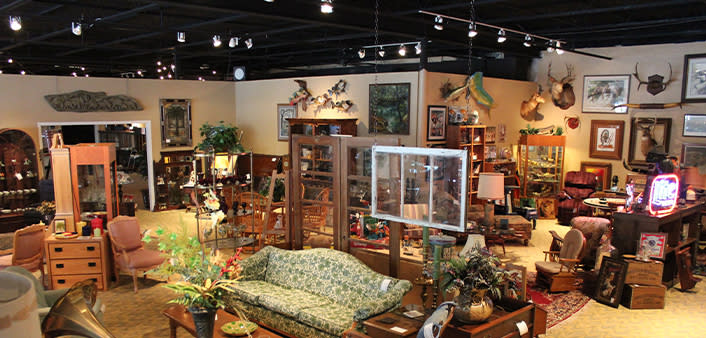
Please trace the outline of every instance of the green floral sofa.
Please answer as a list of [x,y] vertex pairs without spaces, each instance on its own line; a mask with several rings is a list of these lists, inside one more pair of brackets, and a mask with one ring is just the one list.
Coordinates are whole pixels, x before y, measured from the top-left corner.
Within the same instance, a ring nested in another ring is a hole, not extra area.
[[291,251],[269,246],[242,261],[242,279],[233,288],[226,300],[227,307],[238,307],[250,318],[295,337],[339,337],[356,322],[361,323],[368,318],[399,307],[403,297],[412,287],[410,281],[394,279],[375,272],[351,255],[340,251],[321,248],[306,250]]

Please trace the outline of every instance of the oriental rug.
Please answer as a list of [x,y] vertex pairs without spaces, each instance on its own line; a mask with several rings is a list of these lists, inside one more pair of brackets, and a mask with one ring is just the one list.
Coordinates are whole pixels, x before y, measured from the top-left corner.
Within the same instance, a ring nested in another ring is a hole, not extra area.
[[585,305],[589,302],[590,298],[584,294],[579,290],[561,293],[548,293],[546,288],[538,287],[535,282],[536,276],[536,272],[529,272],[527,287],[528,301],[531,299],[533,303],[541,305],[547,312],[547,328],[550,328],[564,320],[580,310]]

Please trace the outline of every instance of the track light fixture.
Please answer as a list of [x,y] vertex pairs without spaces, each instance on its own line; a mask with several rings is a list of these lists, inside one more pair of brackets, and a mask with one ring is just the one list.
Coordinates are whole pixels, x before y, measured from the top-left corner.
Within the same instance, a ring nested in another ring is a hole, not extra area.
[[441,16],[437,15],[434,20],[434,28],[437,30],[441,31],[444,29],[443,24],[443,19]]
[[332,5],[333,0],[321,0],[321,5],[320,9],[321,13],[328,14],[332,13],[333,11],[333,3]]
[[270,3],[272,3],[276,0],[265,0],[263,1]]
[[222,43],[220,35],[214,35],[212,39],[213,41],[213,47],[219,47],[223,44]]
[[358,55],[360,59],[363,59],[365,57],[366,53],[364,49],[359,49],[358,51]]
[[79,22],[72,22],[71,25],[72,33],[77,36],[81,36],[82,32],[82,24]]
[[21,17],[19,16],[10,16],[9,19],[9,24],[10,28],[14,31],[18,31],[21,30],[22,26],[21,21]]
[[186,41],[186,36],[185,32],[177,32],[177,41],[181,43],[187,42]]
[[21,70],[20,73],[21,75],[25,75],[26,73],[26,71],[25,70]]
[[560,41],[556,41],[555,48],[556,53],[560,55],[561,55],[565,52],[564,51],[561,47],[561,43]]
[[421,42],[418,42],[415,46],[415,54],[417,55],[421,54],[422,50]]
[[9,63],[13,63],[14,61],[14,59],[10,57],[10,58],[7,59],[8,64]]
[[468,37],[471,38],[473,38],[478,35],[478,33],[475,22],[471,22],[469,25]]
[[247,49],[251,49],[253,46],[253,42],[252,38],[247,38],[249,39],[245,40],[245,44],[247,48]]
[[379,47],[378,54],[380,57],[384,57],[385,55],[385,51],[383,47]]
[[401,44],[398,50],[398,54],[403,57],[406,55],[407,50],[404,44]]
[[532,45],[533,38],[529,35],[525,35],[524,41],[523,44],[526,47],[531,47]]
[[555,48],[554,47],[554,40],[549,40],[547,44],[547,49],[545,50],[549,53],[550,53],[554,52]]
[[504,29],[500,29],[498,32],[498,36],[497,41],[499,43],[504,43],[507,39]]
[[231,37],[229,41],[229,47],[232,48],[233,48],[239,45],[239,38],[237,37]]

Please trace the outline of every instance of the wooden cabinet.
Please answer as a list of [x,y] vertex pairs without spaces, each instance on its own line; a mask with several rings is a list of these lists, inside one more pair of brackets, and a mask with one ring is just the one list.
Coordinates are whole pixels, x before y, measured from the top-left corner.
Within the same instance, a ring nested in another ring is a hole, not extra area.
[[478,183],[479,173],[484,170],[485,154],[486,126],[482,125],[449,125],[447,131],[447,147],[453,149],[463,149],[468,150],[469,176],[469,193],[468,204],[477,204],[482,202],[477,197]]
[[33,209],[39,201],[38,183],[37,156],[35,145],[31,137],[22,131],[14,129],[0,129],[0,233],[7,232],[12,232],[26,225],[24,213]]
[[357,136],[357,119],[353,118],[347,119],[327,119],[305,118],[291,118],[288,119],[290,131],[290,143],[293,135],[319,136],[338,135],[346,135]]
[[56,289],[70,288],[74,283],[87,279],[91,279],[96,282],[98,289],[107,290],[110,280],[110,273],[111,269],[109,243],[107,235],[100,237],[83,237],[75,239],[57,239],[52,235],[45,239],[46,256],[51,288]]
[[94,217],[104,218],[104,225],[118,215],[118,192],[115,143],[85,143],[68,146],[71,160],[71,176],[73,192],[74,221],[89,221]]
[[184,207],[189,203],[189,196],[183,192],[181,187],[188,182],[193,166],[194,153],[190,150],[184,151],[164,151],[160,152],[161,158],[155,167],[157,179],[157,208],[160,210],[166,210]]
[[563,181],[564,150],[566,140],[566,136],[542,135],[521,135],[518,146],[518,168],[520,183],[520,195],[523,197],[555,197],[560,191]]

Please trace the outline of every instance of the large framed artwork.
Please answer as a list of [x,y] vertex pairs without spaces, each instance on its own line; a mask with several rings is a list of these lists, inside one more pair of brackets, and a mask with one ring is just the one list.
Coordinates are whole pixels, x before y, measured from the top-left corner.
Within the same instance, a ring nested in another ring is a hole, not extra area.
[[601,191],[606,190],[610,187],[610,183],[612,167],[611,163],[605,162],[588,162],[582,161],[580,167],[580,171],[584,172],[588,172],[596,174],[598,180],[597,182],[596,191]]
[[370,84],[369,89],[369,132],[380,134],[399,134],[408,135],[410,131],[410,83],[394,83],[392,84]]
[[161,138],[163,147],[169,147],[192,146],[191,106],[189,99],[160,99],[161,125]]
[[630,140],[628,162],[631,164],[647,164],[646,158],[648,153],[655,147],[662,146],[665,153],[669,153],[669,143],[671,131],[671,118],[631,118]]
[[702,114],[684,114],[683,127],[683,136],[700,137],[706,137],[706,115]]
[[447,124],[446,107],[444,106],[434,106],[430,105],[428,108],[427,135],[427,141],[442,141],[446,139],[446,128]]
[[585,75],[584,79],[582,109],[583,113],[610,113],[623,114],[627,113],[627,106],[622,106],[628,103],[630,84],[630,75]]
[[683,76],[681,102],[706,102],[706,54],[694,54],[690,55],[685,55],[684,62],[684,71]]
[[298,105],[281,104],[277,104],[278,131],[278,141],[288,141],[289,137],[289,125],[288,118],[297,118],[297,109]]
[[594,296],[595,300],[599,302],[613,307],[618,308],[621,298],[628,265],[626,261],[611,257],[603,257],[598,277],[598,284]]
[[684,167],[697,167],[699,174],[704,175],[706,174],[706,144],[684,143],[682,146],[681,162]]
[[591,128],[589,148],[589,157],[594,158],[621,160],[622,155],[624,126],[624,121],[616,120],[591,120]]

